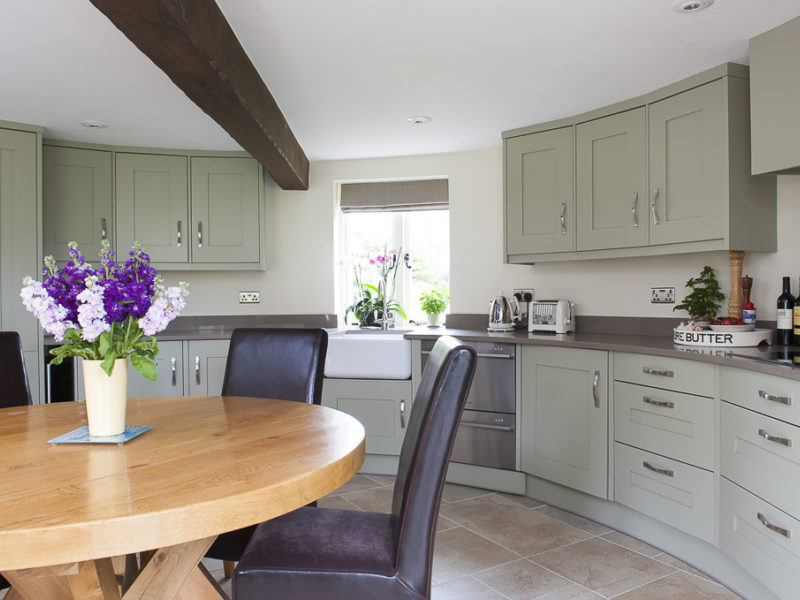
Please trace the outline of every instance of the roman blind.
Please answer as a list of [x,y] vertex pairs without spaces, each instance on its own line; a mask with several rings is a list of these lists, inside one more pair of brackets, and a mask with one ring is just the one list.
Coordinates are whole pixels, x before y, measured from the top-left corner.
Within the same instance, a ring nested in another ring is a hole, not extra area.
[[405,211],[420,210],[439,210],[448,208],[448,179],[432,179],[427,180],[377,182],[349,183],[341,185],[340,207],[344,213],[355,212]]

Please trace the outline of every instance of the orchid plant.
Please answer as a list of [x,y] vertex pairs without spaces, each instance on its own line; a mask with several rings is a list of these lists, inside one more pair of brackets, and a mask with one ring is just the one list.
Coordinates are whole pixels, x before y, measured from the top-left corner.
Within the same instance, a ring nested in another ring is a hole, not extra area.
[[352,312],[362,326],[375,326],[375,317],[384,318],[383,312],[385,307],[387,313],[394,312],[405,319],[406,314],[399,302],[394,299],[395,285],[400,251],[384,252],[368,259],[369,268],[377,272],[378,280],[377,284],[363,282],[362,269],[360,265],[355,265],[355,283],[357,296],[353,303],[346,309],[345,318]]
[[184,307],[189,285],[182,281],[178,286],[166,287],[163,279],[151,265],[149,255],[135,242],[124,265],[113,262],[114,253],[105,240],[99,252],[100,266],[94,269],[79,251],[75,242],[68,244],[71,258],[63,268],[59,268],[52,256],[46,256],[42,282],[25,277],[20,295],[25,308],[36,316],[44,330],[65,344],[51,350],[51,364],[60,364],[66,356],[75,356],[90,360],[102,360],[102,368],[110,377],[116,358],[129,358],[132,366],[145,378],[155,381],[158,346],[154,336],[165,329]]

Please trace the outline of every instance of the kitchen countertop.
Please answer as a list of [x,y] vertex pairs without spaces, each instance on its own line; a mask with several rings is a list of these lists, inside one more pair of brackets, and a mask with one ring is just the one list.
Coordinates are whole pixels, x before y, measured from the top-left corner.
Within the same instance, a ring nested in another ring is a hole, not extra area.
[[[489,332],[485,330],[441,328],[419,328],[405,334],[408,339],[431,340],[443,335],[450,335],[466,341],[482,341],[493,340],[507,343],[580,348],[653,355],[702,361],[800,380],[800,368],[736,356],[731,353],[757,357],[761,355],[759,347],[722,348],[718,347],[685,346],[674,344],[669,335],[644,335],[601,333],[577,333],[563,334],[529,333],[523,329],[510,332]],[[789,346],[785,350],[800,352],[800,346]],[[783,349],[783,346],[768,346],[769,349]]]

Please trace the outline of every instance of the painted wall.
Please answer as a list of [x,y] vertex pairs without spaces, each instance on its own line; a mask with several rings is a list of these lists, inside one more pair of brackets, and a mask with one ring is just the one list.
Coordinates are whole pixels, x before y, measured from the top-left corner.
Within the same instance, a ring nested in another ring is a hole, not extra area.
[[[667,317],[676,315],[669,305],[650,305],[650,287],[675,286],[679,300],[686,294],[684,283],[708,264],[715,268],[727,296],[731,285],[727,252],[700,253],[669,256],[539,264],[530,266],[503,264],[502,184],[502,149],[498,147],[469,152],[392,158],[317,162],[312,164],[309,191],[282,191],[267,178],[267,272],[173,273],[169,280],[185,279],[191,283],[191,294],[185,315],[334,313],[336,309],[334,286],[336,234],[335,186],[340,181],[445,176],[449,178],[451,237],[451,312],[484,313],[491,298],[501,290],[509,294],[513,287],[534,287],[538,298],[571,298],[581,314]],[[800,218],[800,176],[778,177],[778,253],[753,253],[745,257],[744,270],[754,278],[753,297],[761,319],[774,319],[774,302],[780,292],[780,276],[791,275],[794,293],[798,293],[800,238],[796,233]],[[238,305],[238,290],[260,290],[262,303],[255,305]]]

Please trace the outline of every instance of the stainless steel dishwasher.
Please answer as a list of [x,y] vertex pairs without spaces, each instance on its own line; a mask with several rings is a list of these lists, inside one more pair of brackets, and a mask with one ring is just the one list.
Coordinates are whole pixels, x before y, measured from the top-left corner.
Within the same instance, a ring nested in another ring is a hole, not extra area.
[[[451,458],[451,461],[497,468],[516,469],[516,409],[515,344],[488,342],[462,342],[476,350],[478,357],[476,371],[459,426]],[[421,344],[423,370],[435,340],[423,340]]]

